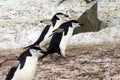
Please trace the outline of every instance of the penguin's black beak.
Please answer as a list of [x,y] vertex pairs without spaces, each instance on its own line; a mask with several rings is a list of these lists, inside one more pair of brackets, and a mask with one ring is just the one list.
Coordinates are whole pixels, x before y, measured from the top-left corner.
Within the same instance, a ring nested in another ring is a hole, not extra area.
[[80,25],[76,27],[80,27],[79,28],[84,26],[85,25],[80,23],[77,25]]
[[84,26],[84,24],[79,23],[80,26]]
[[69,17],[69,15],[64,14],[65,17]]

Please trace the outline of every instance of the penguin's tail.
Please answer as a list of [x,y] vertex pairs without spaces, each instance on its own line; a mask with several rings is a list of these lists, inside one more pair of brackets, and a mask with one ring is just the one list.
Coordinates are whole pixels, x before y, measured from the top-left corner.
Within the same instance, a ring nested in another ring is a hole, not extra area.
[[23,48],[24,49],[30,48],[36,46],[38,47],[39,43],[40,43],[39,40],[34,43],[30,45]]
[[25,47],[22,49],[26,49],[34,46],[35,45],[30,45]]
[[25,49],[35,47],[40,47],[36,44],[32,44],[32,45],[27,46],[22,49]]
[[39,58],[38,60],[40,61],[44,59],[42,58],[44,58],[49,54],[47,52],[43,51],[42,53],[44,54],[40,57]]

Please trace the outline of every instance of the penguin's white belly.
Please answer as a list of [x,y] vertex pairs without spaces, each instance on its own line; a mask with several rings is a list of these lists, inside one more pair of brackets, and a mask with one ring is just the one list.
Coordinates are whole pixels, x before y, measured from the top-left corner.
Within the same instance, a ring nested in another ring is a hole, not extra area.
[[50,36],[54,30],[58,28],[62,23],[64,21],[61,20],[59,21],[57,21],[54,27],[51,25],[48,31],[43,40],[39,45],[39,46],[44,47],[48,46],[52,37],[53,36]]
[[18,67],[15,73],[13,78],[11,79],[14,80],[33,80],[33,76],[34,77],[37,65],[37,63],[38,59],[35,57],[27,57],[24,67],[21,69],[20,68],[20,64]]
[[[65,37],[63,33],[63,35],[59,46],[61,50],[61,52],[65,52],[62,50],[65,50],[67,47],[70,41],[71,37],[73,33],[73,28],[70,27],[66,36]],[[62,55],[65,55],[65,53],[62,53]]]
[[50,43],[51,37],[50,35],[52,34],[53,28],[51,25],[50,28],[46,35],[45,36],[43,40],[39,45],[39,46],[44,47],[45,47]]
[[65,20],[61,20],[57,21],[53,29],[54,30],[60,27],[60,26],[64,21]]

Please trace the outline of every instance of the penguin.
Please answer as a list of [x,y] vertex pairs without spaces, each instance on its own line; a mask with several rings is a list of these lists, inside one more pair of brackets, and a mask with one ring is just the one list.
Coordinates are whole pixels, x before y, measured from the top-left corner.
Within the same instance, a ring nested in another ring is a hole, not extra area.
[[64,57],[65,57],[65,51],[70,41],[70,39],[73,34],[74,29],[77,27],[83,26],[83,24],[81,24],[76,20],[71,20],[66,22],[65,22],[62,24],[61,24],[59,28],[53,31],[53,33],[49,36],[52,36],[49,46],[50,47],[48,47],[46,52],[43,53],[45,54],[38,59],[41,59],[48,55],[48,54],[57,53]]
[[[68,15],[61,13],[56,13],[51,20],[51,24],[47,25],[43,30],[37,41],[31,45],[30,45],[24,48],[28,48],[31,47],[35,45],[39,45],[40,47],[44,47],[49,44],[51,38],[49,36],[52,32],[54,30],[58,28],[60,24],[61,24],[67,20],[69,16],[70,15]],[[41,22],[42,24],[42,21]]]
[[96,1],[94,0],[84,0],[87,4],[93,1]]
[[[28,49],[21,54],[16,61],[16,65],[13,66],[10,70],[7,75],[6,80],[33,80],[34,75],[36,70],[38,59],[39,57],[43,55],[42,52],[42,50],[38,47],[32,47]],[[14,62],[15,64],[15,61]]]

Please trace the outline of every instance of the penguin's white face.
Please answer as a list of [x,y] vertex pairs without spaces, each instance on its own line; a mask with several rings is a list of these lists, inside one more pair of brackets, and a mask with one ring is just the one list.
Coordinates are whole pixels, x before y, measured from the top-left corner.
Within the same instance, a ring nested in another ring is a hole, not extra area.
[[32,56],[37,57],[43,56],[43,53],[42,55],[41,50],[29,49],[31,50],[29,50],[32,55]]
[[72,22],[72,27],[77,28],[75,27],[80,27],[80,23],[76,23]]

